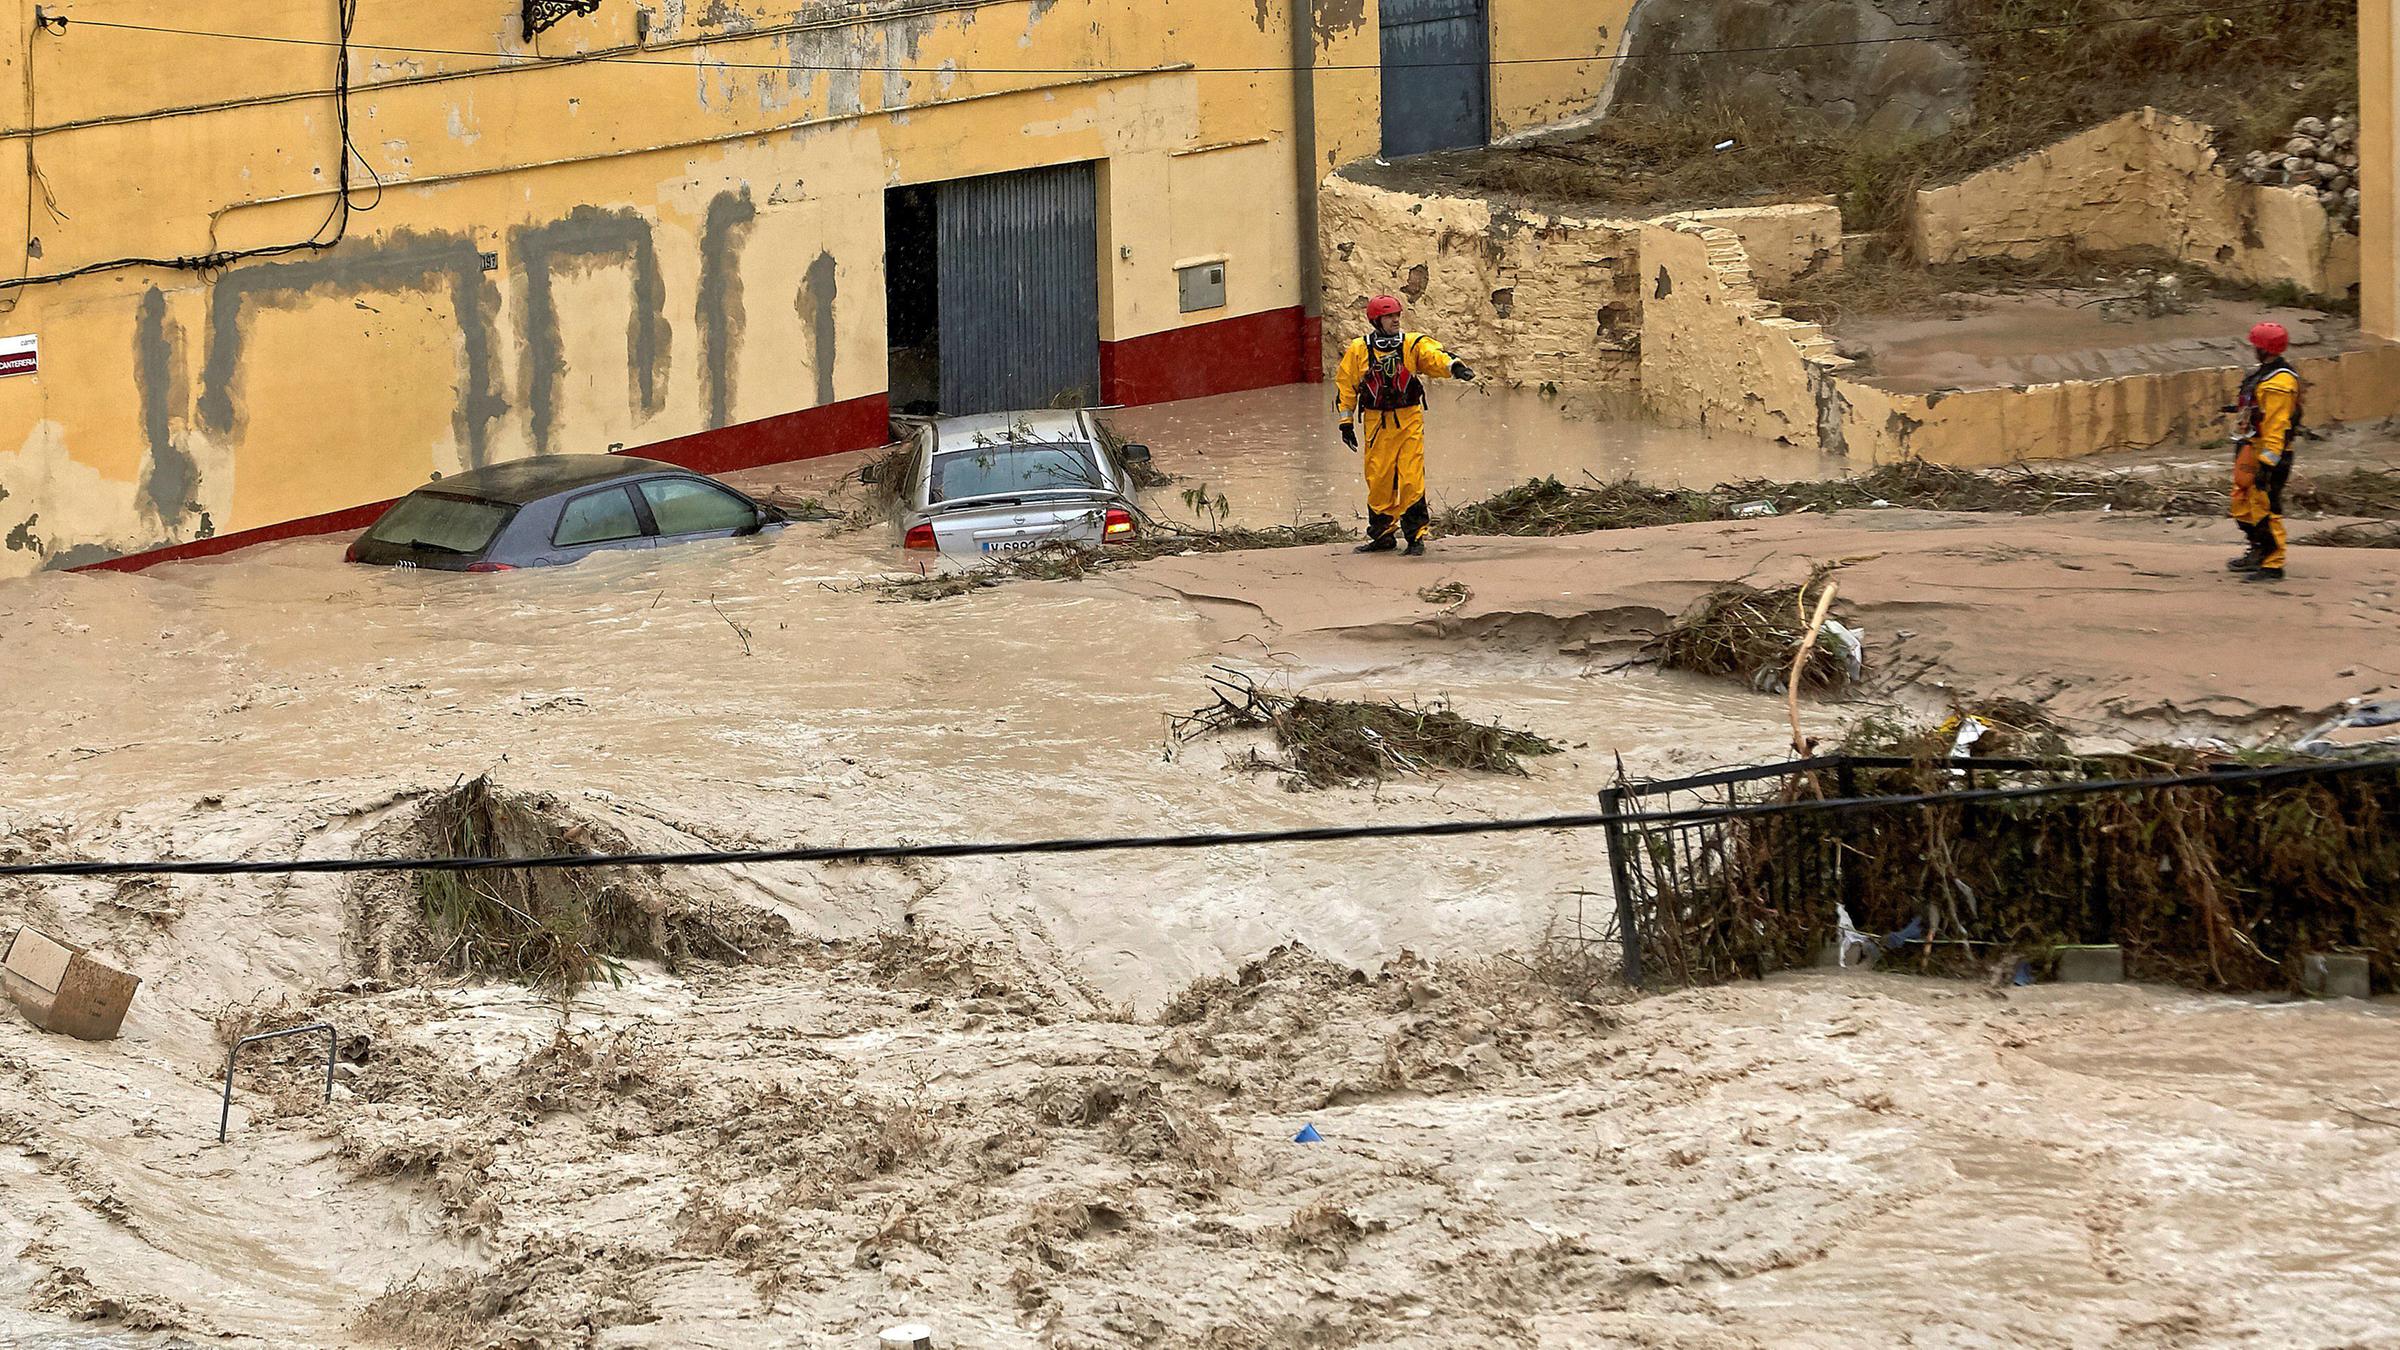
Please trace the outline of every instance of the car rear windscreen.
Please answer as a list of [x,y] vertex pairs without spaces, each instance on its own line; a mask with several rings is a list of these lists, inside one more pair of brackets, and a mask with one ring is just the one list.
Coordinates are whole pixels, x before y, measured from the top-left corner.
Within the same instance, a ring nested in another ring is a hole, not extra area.
[[1092,445],[1079,442],[1043,442],[982,446],[939,454],[932,461],[928,503],[1034,491],[1105,490],[1109,484],[1100,472]]
[[397,546],[426,548],[441,552],[474,555],[483,551],[512,512],[512,507],[484,501],[419,493],[404,497],[380,518],[368,534],[372,540]]

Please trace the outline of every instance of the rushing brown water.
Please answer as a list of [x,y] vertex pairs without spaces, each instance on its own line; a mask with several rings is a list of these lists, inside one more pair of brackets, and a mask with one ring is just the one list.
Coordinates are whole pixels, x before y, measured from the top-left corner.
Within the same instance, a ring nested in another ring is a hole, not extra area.
[[[1324,1344],[1338,1325],[1370,1344],[1757,1344],[2371,1341],[2400,1319],[2400,1274],[2388,1258],[2398,1135],[2344,1118],[2400,1067],[2387,1010],[2271,1007],[2123,990],[1993,994],[1890,977],[1793,980],[1594,1009],[1516,965],[1605,894],[1605,854],[1588,834],[1497,840],[685,873],[680,887],[777,911],[805,941],[783,962],[633,972],[570,1003],[510,985],[355,986],[349,887],[335,878],[9,885],[0,910],[90,943],[146,979],[122,1040],[89,1046],[0,1022],[0,1345],[170,1345],[170,1330],[244,1346],[354,1344],[369,1300],[427,1272],[493,1282],[407,1334],[435,1344],[870,1344],[878,1327],[923,1317],[952,1345]],[[420,793],[485,771],[665,848],[1012,838],[1489,816],[1587,808],[1616,762],[1652,775],[1774,754],[1788,735],[1776,700],[1682,679],[1610,674],[1538,637],[1278,640],[1243,623],[1238,595],[1203,609],[1124,570],[929,604],[887,602],[861,583],[913,563],[881,534],[806,524],[763,538],[597,557],[570,569],[473,578],[345,567],[339,540],[299,541],[137,575],[51,575],[0,588],[0,852],[11,857],[353,856]],[[1290,689],[1454,703],[1570,745],[1522,778],[1467,776],[1301,795],[1225,766],[1248,739],[1173,745],[1163,719],[1199,705],[1220,663]],[[1780,450],[1541,418],[1537,399],[1469,393],[1436,407],[1436,491],[1467,495],[1542,472],[1713,479],[1822,471]],[[1357,509],[1316,390],[1282,390],[1124,416],[1166,470],[1211,482],[1253,521]],[[206,1019],[227,1002],[319,991],[344,1034],[372,1029],[370,1073],[323,1114],[276,1109],[246,1084],[230,1145],[213,1140],[221,1054]],[[560,1028],[619,1041],[618,1078],[512,1096],[510,1076]],[[1293,941],[1292,952],[1149,1019],[1184,988]],[[874,1127],[922,1120],[893,1145]]]
[[[1428,496],[1436,512],[1533,478],[1555,476],[1565,481],[1630,478],[1663,485],[1706,488],[1722,481],[1755,477],[1798,479],[1837,476],[1847,470],[1841,460],[1787,445],[1657,426],[1643,421],[1605,416],[1526,391],[1446,383],[1432,389],[1427,434]],[[1364,519],[1360,458],[1338,440],[1330,385],[1297,385],[1123,410],[1106,415],[1126,438],[1152,445],[1160,468],[1179,480],[1155,495],[1154,509],[1175,519],[1189,518],[1179,493],[1203,487],[1226,498],[1234,524],[1263,525],[1329,516],[1349,522]],[[738,481],[820,490],[856,468],[865,456],[846,455],[756,471]]]

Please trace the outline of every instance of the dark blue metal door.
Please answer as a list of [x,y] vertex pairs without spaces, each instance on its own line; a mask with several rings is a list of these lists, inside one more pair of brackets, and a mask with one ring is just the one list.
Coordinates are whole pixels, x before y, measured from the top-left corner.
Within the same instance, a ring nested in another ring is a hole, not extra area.
[[1382,142],[1385,158],[1487,144],[1489,131],[1489,31],[1484,0],[1381,0]]
[[951,181],[938,184],[939,396],[942,412],[952,416],[1097,403],[1099,394],[1099,313],[1095,178],[1092,164],[1082,164]]

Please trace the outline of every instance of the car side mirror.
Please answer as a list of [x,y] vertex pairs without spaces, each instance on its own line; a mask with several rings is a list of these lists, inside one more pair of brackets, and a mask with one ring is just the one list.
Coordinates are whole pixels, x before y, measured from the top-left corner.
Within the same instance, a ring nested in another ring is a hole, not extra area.
[[1122,447],[1122,456],[1126,462],[1147,464],[1152,461],[1152,454],[1149,446],[1139,443],[1128,443]]
[[881,475],[880,470],[881,466],[877,463],[870,463],[861,467],[858,474],[859,480],[862,484],[872,486],[880,484]]

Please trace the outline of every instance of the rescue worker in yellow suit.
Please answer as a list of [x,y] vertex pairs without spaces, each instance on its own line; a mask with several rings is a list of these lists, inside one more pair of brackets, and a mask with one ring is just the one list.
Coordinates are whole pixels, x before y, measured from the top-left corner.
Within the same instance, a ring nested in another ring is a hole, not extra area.
[[[1403,332],[1401,301],[1386,294],[1372,299],[1366,308],[1371,332],[1350,344],[1335,375],[1341,438],[1354,452],[1362,449],[1369,508],[1368,540],[1357,552],[1387,552],[1404,544],[1407,556],[1423,556],[1430,526],[1424,462],[1425,378],[1475,379],[1474,372],[1428,335]],[[1356,425],[1363,421],[1367,430],[1363,448]]]
[[2294,442],[2303,432],[2303,392],[2300,377],[2284,356],[2289,344],[2289,334],[2282,325],[2266,321],[2252,328],[2249,339],[2261,364],[2241,383],[2237,403],[2225,410],[2239,418],[2230,512],[2251,542],[2248,551],[2228,563],[2228,568],[2252,582],[2280,582],[2284,578],[2287,540],[2281,500],[2292,469]]

